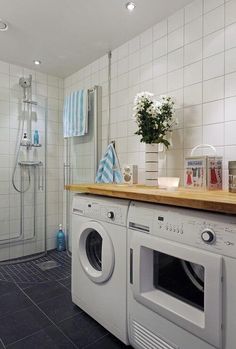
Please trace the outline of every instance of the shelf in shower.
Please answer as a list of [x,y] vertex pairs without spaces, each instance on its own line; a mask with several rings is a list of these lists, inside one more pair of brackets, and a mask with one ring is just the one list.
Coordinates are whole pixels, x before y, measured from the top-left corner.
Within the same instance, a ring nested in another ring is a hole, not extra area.
[[24,147],[29,147],[27,148],[32,147],[42,147],[42,144],[30,144],[32,143],[26,144],[21,144],[23,143],[19,144]]
[[20,161],[19,164],[21,166],[40,166],[44,164],[40,161]]

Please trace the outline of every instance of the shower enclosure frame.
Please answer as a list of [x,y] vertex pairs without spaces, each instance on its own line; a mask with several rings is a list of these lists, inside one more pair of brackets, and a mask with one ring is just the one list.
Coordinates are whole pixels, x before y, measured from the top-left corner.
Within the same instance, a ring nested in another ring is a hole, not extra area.
[[[20,242],[24,243],[31,240],[33,241],[37,236],[35,224],[36,220],[36,188],[35,190],[37,174],[36,173],[36,167],[38,167],[38,171],[40,171],[39,166],[42,166],[43,198],[44,207],[43,212],[44,223],[43,224],[43,233],[42,237],[44,240],[44,251],[34,253],[24,256],[11,259],[10,256],[8,260],[0,261],[0,265],[7,265],[21,263],[35,260],[43,257],[47,255],[47,150],[48,128],[48,101],[47,97],[44,97],[44,105],[37,102],[37,106],[43,108],[44,112],[44,162],[40,161],[35,161],[35,163],[28,164],[19,162],[16,166],[20,166],[21,188],[22,186],[22,166],[28,166],[30,171],[32,166],[34,173],[34,196],[33,200],[34,210],[34,218],[33,216],[34,224],[34,236],[30,238],[25,239],[21,239],[22,234],[16,238],[10,238],[6,241],[2,240],[3,242],[0,241],[0,246],[9,245],[9,252],[12,244],[16,247]],[[21,225],[25,223],[24,222],[24,192],[20,192],[20,217]],[[23,99],[22,103],[28,103]],[[23,227],[21,226],[21,232],[22,230],[24,235]],[[27,151],[32,151],[27,147]],[[30,118],[32,118],[32,109],[31,114]],[[23,145],[18,145],[21,147]],[[35,97],[37,98],[37,94]]]

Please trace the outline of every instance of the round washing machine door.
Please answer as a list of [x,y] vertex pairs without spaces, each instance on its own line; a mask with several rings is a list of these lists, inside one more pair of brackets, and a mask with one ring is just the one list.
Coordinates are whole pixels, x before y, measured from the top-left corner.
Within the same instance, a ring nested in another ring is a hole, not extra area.
[[91,280],[96,283],[101,283],[105,282],[110,279],[113,272],[115,261],[115,256],[113,244],[111,238],[102,225],[96,222],[91,221],[82,225],[80,231],[78,242],[78,253],[80,262],[83,269],[89,278]]

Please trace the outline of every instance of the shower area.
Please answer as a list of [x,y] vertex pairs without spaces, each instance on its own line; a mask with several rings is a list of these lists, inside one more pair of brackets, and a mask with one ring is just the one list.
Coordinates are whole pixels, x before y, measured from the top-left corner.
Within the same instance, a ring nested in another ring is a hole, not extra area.
[[[51,210],[57,211],[58,205],[53,196],[54,192],[46,184],[52,185],[52,178],[47,181],[47,174],[56,170],[50,160],[57,164],[57,158],[54,157],[52,139],[47,137],[52,135],[52,125],[48,119],[52,115],[47,98],[32,92],[36,90],[31,75],[18,78],[17,83],[16,108],[14,115],[10,115],[10,124],[8,132],[10,133],[9,150],[6,143],[6,158],[9,162],[0,167],[0,195],[0,280],[5,281],[38,283],[53,280],[64,280],[71,277],[71,210],[72,196],[71,192],[64,190],[63,206],[63,222],[56,220],[52,224],[49,220]],[[101,157],[101,139],[102,91],[100,86],[93,86],[88,91],[88,133],[82,137],[72,137],[64,140],[64,178],[59,190],[63,191],[63,185],[74,182],[94,182],[98,164]],[[60,252],[55,251],[56,230],[59,223],[63,223],[63,228],[66,235],[66,251]],[[46,243],[53,240],[53,244]]]
[[32,75],[28,76],[19,78],[19,87],[18,112],[10,131],[9,154],[9,167],[4,171],[1,169],[5,177],[5,181],[1,183],[1,219],[2,225],[0,231],[0,265],[14,264],[19,262],[28,261],[44,256],[47,250],[46,241],[46,196],[47,140],[47,99],[42,97],[32,96]]

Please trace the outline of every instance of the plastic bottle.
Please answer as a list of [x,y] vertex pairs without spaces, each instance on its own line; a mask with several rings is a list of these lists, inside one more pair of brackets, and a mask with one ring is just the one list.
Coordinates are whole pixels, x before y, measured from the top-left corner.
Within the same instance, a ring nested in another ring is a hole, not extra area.
[[34,144],[37,145],[39,144],[39,134],[38,130],[35,130],[34,135]]
[[62,229],[62,225],[60,223],[59,228],[57,235],[57,251],[61,251],[60,252],[65,250],[66,249],[65,240],[65,235]]

